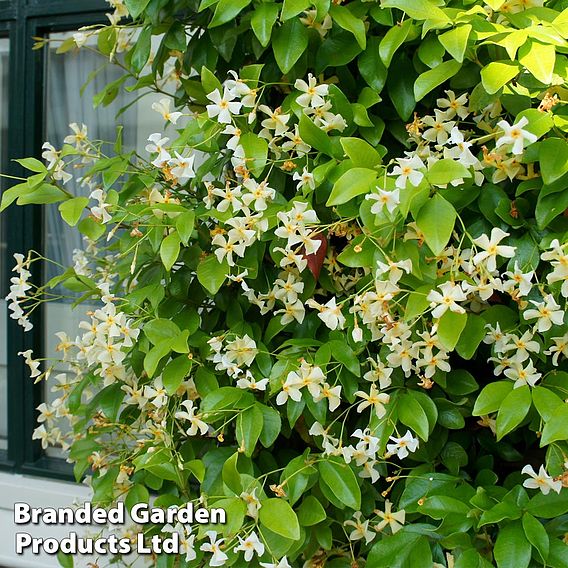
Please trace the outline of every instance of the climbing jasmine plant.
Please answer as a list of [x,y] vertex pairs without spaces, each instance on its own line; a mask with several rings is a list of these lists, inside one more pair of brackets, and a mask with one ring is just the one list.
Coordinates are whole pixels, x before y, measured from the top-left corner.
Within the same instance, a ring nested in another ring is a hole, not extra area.
[[[9,298],[12,317],[29,330],[36,309],[62,286],[79,295],[74,304],[86,314],[74,337],[60,332],[58,350],[69,373],[54,376],[55,362],[28,351],[23,354],[35,380],[47,380],[60,394],[53,403],[40,405],[36,439],[67,448],[77,476],[93,488],[93,502],[105,505],[124,499],[128,508],[155,495],[155,506],[180,506],[190,502],[226,508],[228,523],[221,526],[154,526],[147,534],[178,532],[184,554],[154,558],[157,567],[261,565],[266,568],[314,567],[515,568],[568,566],[568,318],[568,161],[567,60],[568,10],[563,0],[385,0],[379,1],[113,0],[109,26],[85,28],[60,46],[60,51],[91,48],[94,39],[107,64],[120,64],[126,74],[97,95],[95,104],[109,104],[121,89],[156,91],[164,96],[152,108],[164,118],[164,128],[137,151],[89,139],[86,126],[75,125],[61,150],[46,142],[43,159],[21,159],[31,176],[4,192],[1,205],[57,203],[63,219],[86,238],[69,267],[49,283],[32,282],[30,265],[47,260],[34,252],[18,255]],[[65,187],[73,175],[85,191],[76,197]]]

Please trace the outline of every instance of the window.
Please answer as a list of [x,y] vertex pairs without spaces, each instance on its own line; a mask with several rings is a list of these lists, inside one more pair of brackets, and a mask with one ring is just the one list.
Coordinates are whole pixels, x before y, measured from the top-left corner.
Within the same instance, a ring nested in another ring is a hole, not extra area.
[[[8,146],[7,140],[8,130],[8,77],[9,55],[9,38],[0,34],[0,164],[3,169],[8,162],[7,158]],[[7,450],[8,421],[7,408],[7,346],[5,330],[0,336],[0,450]],[[9,277],[5,267],[6,247],[3,218],[0,219],[0,329],[7,330],[7,304],[4,298],[7,294]],[[0,178],[0,191],[6,187],[6,181]]]
[[[47,140],[60,148],[72,122],[85,122],[92,138],[112,141],[116,134],[116,115],[121,108],[132,103],[118,121],[124,125],[123,138],[125,146],[138,149],[143,148],[148,135],[164,127],[160,116],[148,110],[156,95],[136,100],[140,93],[122,94],[110,105],[93,108],[92,97],[105,85],[119,76],[120,70],[114,65],[104,65],[104,59],[88,50],[73,50],[61,55],[55,55],[56,45],[32,51],[33,37],[47,37],[53,40],[62,40],[84,25],[107,22],[108,3],[103,0],[0,0],[0,171],[15,177],[26,176],[26,171],[12,160],[27,156],[40,157],[42,143]],[[57,339],[53,333],[62,330],[75,335],[82,313],[71,313],[71,297],[33,313],[34,329],[26,334],[7,314],[6,302],[0,300],[0,469],[57,477],[71,477],[71,467],[55,453],[46,454],[32,437],[37,415],[36,407],[43,401],[49,402],[55,395],[29,379],[29,372],[18,352],[33,348],[34,356],[53,357]],[[76,231],[71,231],[58,217],[56,208],[27,206],[10,208],[0,216],[0,294],[5,298],[13,264],[13,254],[31,249],[39,250],[47,257],[66,264],[71,261],[73,251],[83,245]],[[56,268],[36,264],[32,280],[39,282],[58,273]],[[88,194],[91,190],[71,181],[66,188],[78,194]],[[93,76],[79,99],[79,92],[91,73],[102,66],[102,70]],[[0,177],[0,189],[18,182]]]

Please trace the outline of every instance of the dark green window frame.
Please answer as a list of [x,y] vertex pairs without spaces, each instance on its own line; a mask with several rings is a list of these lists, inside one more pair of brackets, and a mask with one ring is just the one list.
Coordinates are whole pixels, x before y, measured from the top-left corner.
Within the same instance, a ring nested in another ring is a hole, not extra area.
[[[0,35],[8,35],[10,43],[8,110],[8,163],[0,166],[2,170],[13,176],[25,176],[25,171],[13,159],[29,156],[40,157],[44,133],[44,109],[46,50],[32,50],[35,37],[43,37],[51,32],[73,30],[82,26],[107,21],[105,15],[112,8],[103,0],[0,0]],[[8,423],[7,450],[0,451],[0,470],[63,479],[72,479],[72,468],[64,460],[46,456],[37,440],[31,440],[36,425],[37,407],[43,400],[42,384],[33,384],[22,357],[16,353],[32,348],[35,354],[44,353],[43,313],[38,309],[32,315],[33,329],[27,333],[13,320],[8,318],[7,329],[1,331],[7,336],[8,396]],[[42,252],[44,229],[42,208],[35,206],[11,207],[3,213],[7,248],[4,260],[8,279],[12,269],[14,253],[33,249]],[[31,278],[38,283],[42,277],[40,263],[34,263]]]

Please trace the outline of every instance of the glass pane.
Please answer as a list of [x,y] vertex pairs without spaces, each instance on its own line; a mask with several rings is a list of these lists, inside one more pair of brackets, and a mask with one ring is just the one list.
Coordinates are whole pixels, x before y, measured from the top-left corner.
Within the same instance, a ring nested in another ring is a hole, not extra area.
[[[110,83],[121,77],[123,71],[116,65],[106,64],[105,59],[87,49],[73,50],[63,54],[55,54],[58,42],[50,44],[48,56],[45,110],[45,139],[58,149],[62,147],[64,138],[71,133],[69,125],[73,122],[86,125],[90,140],[115,141],[117,124],[123,125],[123,146],[127,149],[135,149],[143,153],[149,134],[163,130],[164,124],[162,117],[151,109],[152,103],[160,99],[159,95],[151,93],[135,102],[141,92],[127,93],[123,90],[109,106],[93,108],[93,96]],[[70,265],[85,246],[77,229],[68,227],[61,219],[56,206],[45,207],[45,256],[63,265]],[[45,332],[46,357],[57,359],[59,355],[55,349],[60,340],[55,336],[55,332],[64,331],[73,341],[78,333],[78,322],[87,319],[85,312],[94,306],[83,306],[74,311],[70,310],[72,298],[63,301],[49,302],[46,307]],[[94,190],[71,179],[64,187],[75,194],[88,196]],[[44,278],[49,279],[61,272],[60,267],[47,263]],[[44,397],[48,404],[61,395],[61,391],[49,392]],[[50,39],[63,40],[71,36],[73,32],[51,34]],[[134,103],[117,119],[117,112],[130,103]],[[71,296],[70,292],[63,287],[55,292]],[[112,154],[112,145],[106,145],[104,150],[107,155]],[[57,373],[65,373],[67,368],[53,369]],[[74,172],[75,178],[81,177],[81,169]],[[79,92],[86,83],[81,97]]]
[[[6,332],[7,326],[7,304],[4,299],[8,291],[8,281],[9,275],[5,274],[5,258],[6,246],[3,217],[0,215],[0,449],[6,449],[7,427],[7,347],[6,342],[7,336]],[[7,157],[8,147],[7,143],[8,121],[8,78],[9,56],[9,39],[5,37],[0,37],[0,171],[5,171],[8,163]],[[0,192],[6,188],[5,180],[0,177]]]

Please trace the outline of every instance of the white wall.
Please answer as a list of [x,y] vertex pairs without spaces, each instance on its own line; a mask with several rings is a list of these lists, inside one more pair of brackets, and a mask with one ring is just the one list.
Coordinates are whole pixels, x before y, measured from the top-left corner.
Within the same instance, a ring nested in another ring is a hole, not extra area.
[[[69,507],[78,503],[82,503],[89,498],[90,491],[87,487],[82,485],[27,476],[0,473],[0,565],[9,568],[48,568],[60,566],[56,558],[46,554],[35,556],[29,551],[20,556],[15,554],[15,533],[20,532],[26,532],[35,537],[52,537],[60,539],[68,535],[73,528],[69,526],[43,525],[14,525],[13,507],[15,502],[25,502],[34,507]],[[80,562],[76,562],[75,566],[86,566],[87,562],[96,560],[93,558],[83,557]]]

